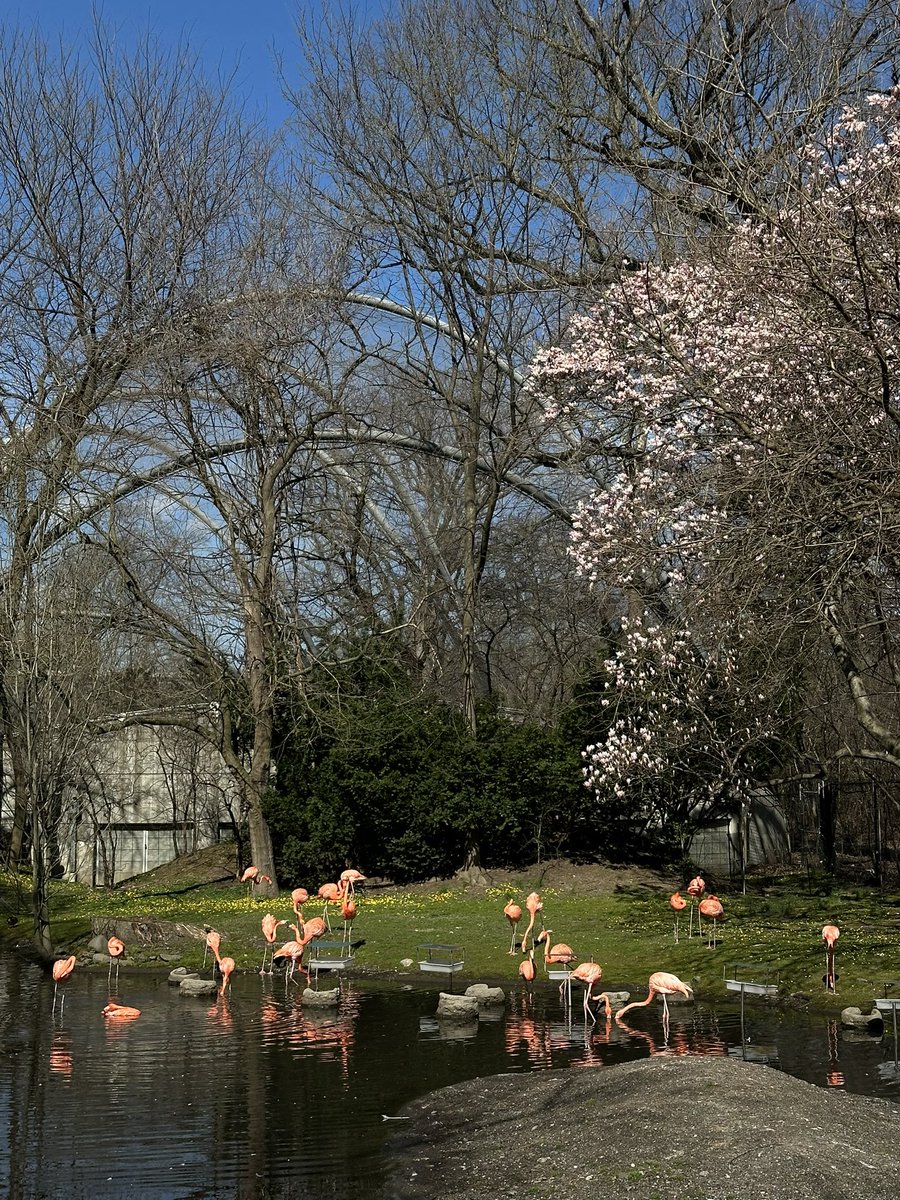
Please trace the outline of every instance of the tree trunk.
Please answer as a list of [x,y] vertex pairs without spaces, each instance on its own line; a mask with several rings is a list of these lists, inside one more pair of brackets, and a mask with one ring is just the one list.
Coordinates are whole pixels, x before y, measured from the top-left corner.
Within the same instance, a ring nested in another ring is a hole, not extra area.
[[32,806],[32,818],[31,827],[32,845],[31,849],[32,863],[32,888],[33,940],[38,951],[44,958],[52,958],[53,946],[50,925],[49,900],[43,831],[41,825],[40,806],[35,797]]
[[819,834],[823,864],[827,872],[833,875],[836,870],[836,830],[838,799],[838,786],[834,780],[824,780],[821,786],[819,796]]

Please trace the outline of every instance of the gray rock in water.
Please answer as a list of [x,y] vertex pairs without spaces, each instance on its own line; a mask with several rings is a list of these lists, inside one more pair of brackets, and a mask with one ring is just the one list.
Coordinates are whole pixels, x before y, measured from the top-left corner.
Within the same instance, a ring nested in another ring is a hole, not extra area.
[[502,988],[479,983],[466,987],[465,996],[475,999],[479,1009],[498,1007],[503,1006],[506,1001],[506,995]]
[[178,986],[187,977],[199,978],[198,972],[189,970],[186,966],[178,966],[169,973],[168,978],[169,983]]
[[440,1019],[463,1022],[470,1022],[477,1021],[479,1012],[479,1002],[472,996],[451,994],[440,992],[436,1015]]
[[108,965],[114,960],[107,953],[93,952],[91,961],[96,965]]
[[318,990],[307,988],[302,992],[302,1002],[304,1006],[324,1008],[329,1007],[333,1008],[339,1006],[341,997],[340,988]]
[[865,1015],[858,1007],[852,1006],[841,1011],[841,1025],[846,1028],[867,1030],[871,1029],[880,1030],[883,1025],[883,1018],[881,1013],[876,1009]]
[[746,1197],[756,1200],[895,1200],[900,1193],[900,1157],[895,1153],[900,1130],[900,1106],[816,1087],[771,1068],[719,1058],[660,1056],[596,1070],[561,1070],[480,1078],[434,1092],[399,1110],[408,1119],[386,1148],[391,1167],[388,1192],[398,1200],[431,1200],[438,1195],[460,1200],[514,1200],[534,1194],[546,1200],[616,1200],[662,1196],[723,1200]]
[[179,989],[179,993],[183,995],[208,995],[216,992],[218,985],[214,980],[204,979],[194,975],[188,975],[181,979]]

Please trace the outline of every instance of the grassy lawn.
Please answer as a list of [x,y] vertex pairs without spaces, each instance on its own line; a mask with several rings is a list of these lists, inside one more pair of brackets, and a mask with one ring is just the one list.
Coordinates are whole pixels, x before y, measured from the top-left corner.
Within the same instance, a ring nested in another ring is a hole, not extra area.
[[[543,911],[537,915],[553,932],[553,941],[568,941],[582,960],[593,959],[604,967],[604,985],[642,989],[651,971],[667,969],[692,984],[699,998],[724,999],[723,971],[735,962],[768,962],[779,976],[781,997],[803,994],[812,1007],[833,1011],[854,1004],[867,1011],[886,980],[900,980],[900,896],[861,889],[840,889],[809,895],[795,881],[766,889],[767,895],[721,895],[727,912],[715,950],[707,946],[706,938],[687,938],[687,911],[680,918],[680,941],[675,944],[667,891],[582,895],[574,889],[541,888]],[[451,943],[463,946],[464,968],[454,980],[457,988],[473,982],[517,983],[519,956],[509,956],[510,930],[502,911],[508,898],[521,902],[535,884],[524,874],[520,886],[471,890],[455,886],[358,892],[359,911],[353,930],[356,971],[368,974],[401,975],[403,958],[416,959],[420,943]],[[138,886],[96,891],[74,884],[52,884],[52,928],[56,945],[76,953],[85,950],[94,917],[148,917],[216,928],[222,935],[222,953],[235,958],[238,970],[258,970],[263,948],[260,920],[268,910],[280,918],[293,919],[288,891],[272,902],[250,899],[245,888],[230,882],[166,891]],[[30,935],[28,877],[0,876],[0,907],[4,943],[25,945]],[[158,950],[176,951],[184,965],[195,968],[203,961],[203,941],[187,938],[164,947],[127,945],[127,961],[159,968]],[[842,928],[837,950],[838,995],[827,996],[822,983],[825,961],[820,927],[830,921]],[[321,901],[306,905],[305,916],[322,915]],[[331,908],[335,939],[341,937],[339,911]],[[279,944],[293,935],[286,926],[279,930]]]

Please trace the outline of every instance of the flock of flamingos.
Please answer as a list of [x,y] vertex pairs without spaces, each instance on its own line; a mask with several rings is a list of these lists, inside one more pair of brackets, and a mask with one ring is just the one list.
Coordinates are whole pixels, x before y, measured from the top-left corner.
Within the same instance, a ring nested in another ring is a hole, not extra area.
[[[298,968],[310,977],[302,963],[307,947],[331,929],[328,904],[340,905],[343,926],[342,943],[349,949],[353,921],[357,913],[355,886],[367,878],[358,871],[350,868],[340,874],[338,883],[326,883],[318,889],[317,898],[323,902],[323,916],[304,919],[303,908],[311,899],[305,888],[293,889],[291,896],[296,923],[280,920],[268,912],[261,920],[264,946],[260,975],[274,972],[275,959],[285,962],[288,981]],[[544,907],[539,894],[532,891],[524,901],[530,920],[519,942],[516,933],[523,916],[523,908],[511,899],[502,910],[512,929],[509,955],[523,954],[518,973],[527,984],[536,978],[535,951],[542,944],[545,967],[568,971],[560,987],[561,1000],[570,996],[569,985],[573,980],[584,985],[583,1007],[586,1019],[596,1020],[590,1003],[603,1003],[607,1020],[613,1016],[612,1000],[606,991],[592,992],[602,979],[602,967],[591,960],[568,969],[578,956],[565,942],[551,943],[551,930],[545,928],[534,938],[535,917]],[[697,911],[698,932],[702,935],[702,917],[708,918],[707,945],[715,948],[717,922],[724,917],[724,907],[716,895],[706,895],[706,881],[698,874],[686,887],[690,902],[677,891],[668,900],[674,915],[673,938],[679,942],[679,916],[690,903],[689,937],[693,934],[694,907]],[[663,999],[663,1028],[668,1035],[669,1017],[667,997],[677,995],[693,1000],[693,989],[671,972],[655,971],[649,977],[647,998],[620,1007],[614,1016],[619,1023],[630,1009],[650,1005],[657,995]],[[214,973],[221,981],[220,992],[224,994],[236,965],[233,958],[220,955],[221,934],[210,928],[206,932],[206,950],[214,954]],[[836,925],[825,925],[821,934],[826,947],[826,990],[835,991],[834,950],[840,931]],[[59,985],[71,976],[76,964],[75,954],[53,963],[54,996],[53,1007],[55,1011]],[[131,1020],[141,1016],[139,1009],[110,1001],[101,1012],[106,1019]],[[110,978],[114,962],[118,981],[118,966],[126,945],[114,935],[107,942]],[[248,897],[259,884],[271,881],[252,865],[244,871],[240,882],[248,884]],[[287,924],[296,936],[276,949],[277,930]]]

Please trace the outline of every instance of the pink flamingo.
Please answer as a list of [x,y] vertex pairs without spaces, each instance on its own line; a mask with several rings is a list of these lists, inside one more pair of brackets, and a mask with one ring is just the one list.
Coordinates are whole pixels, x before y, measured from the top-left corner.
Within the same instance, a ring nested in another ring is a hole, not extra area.
[[532,892],[526,897],[525,906],[530,915],[530,920],[522,939],[521,946],[522,952],[525,953],[528,937],[532,932],[537,912],[544,907],[537,892]]
[[533,982],[536,976],[536,969],[534,961],[534,945],[528,951],[527,957],[519,964],[518,973],[527,984]]
[[608,1019],[612,1013],[610,1001],[606,991],[595,996],[590,993],[594,983],[599,983],[602,977],[602,967],[598,964],[590,961],[578,965],[570,974],[570,979],[579,981],[584,984],[584,1010],[586,1019],[589,1015],[593,1024],[596,1019],[590,1008],[590,1000],[603,1000],[605,1004],[605,1014]]
[[352,896],[356,884],[365,881],[367,877],[355,869],[350,868],[345,870],[340,874],[339,879],[340,883],[343,884],[348,893]]
[[341,906],[341,913],[344,924],[342,939],[342,943],[349,944],[352,933],[352,925],[358,910],[356,901],[350,894],[344,897]]
[[712,934],[707,943],[707,947],[715,950],[717,924],[724,916],[724,908],[717,896],[710,894],[699,902],[698,913],[708,918],[712,923]]
[[826,973],[824,979],[826,990],[832,993],[836,993],[835,954],[835,944],[840,935],[839,927],[833,924],[825,924],[822,930],[822,938],[826,946]]
[[345,888],[344,884],[327,883],[320,886],[317,893],[318,897],[324,900],[323,913],[323,918],[329,931],[331,930],[330,922],[327,909],[329,903],[340,904],[344,898]]
[[[60,959],[54,962],[52,968],[52,975],[54,982],[54,996],[51,1011],[51,1016],[54,1012],[59,984],[70,977],[76,965],[76,956],[72,955],[64,959]],[[61,1016],[64,1006],[64,998],[65,994],[64,991],[60,1002]]]
[[299,887],[293,890],[291,895],[293,911],[299,925],[302,926],[304,921],[302,909],[309,899],[309,893],[305,888]]
[[[696,904],[705,891],[706,886],[702,876],[699,874],[688,883],[687,890],[689,895],[693,897]],[[692,936],[693,928],[693,923],[694,909],[692,906],[690,914],[689,937]],[[700,921],[700,916],[698,911],[698,935],[702,935],[702,927]]]
[[119,958],[123,955],[125,948],[124,943],[117,936],[112,936],[108,939],[107,946],[107,951],[110,958],[108,977],[108,988],[110,984],[111,974],[113,961],[115,961],[116,967],[116,982],[118,987]]
[[271,877],[265,874],[261,874],[259,868],[253,865],[249,865],[244,871],[240,878],[240,883],[248,883],[248,902],[252,900],[252,893],[254,888],[264,883],[272,883]]
[[[260,970],[260,975],[265,974],[265,966],[267,954],[270,947],[274,947],[277,931],[280,926],[287,923],[285,920],[277,920],[272,913],[268,913],[262,918],[261,926],[265,941],[263,958]],[[272,965],[270,972],[274,969]]]
[[669,903],[675,915],[674,924],[674,940],[677,944],[679,940],[679,915],[687,905],[687,900],[677,891],[669,898]]
[[234,959],[230,957],[223,957],[217,960],[217,963],[222,979],[220,994],[224,994],[236,965]]
[[621,1009],[615,1014],[617,1022],[621,1022],[625,1014],[633,1008],[650,1004],[657,995],[661,995],[663,1000],[663,1024],[664,1032],[668,1037],[669,1021],[669,1013],[667,1001],[667,995],[683,994],[689,1000],[693,1000],[693,990],[675,975],[664,971],[659,971],[650,975],[648,983],[649,991],[646,1000],[632,1002]]
[[511,956],[515,954],[515,943],[517,926],[522,916],[522,907],[511,900],[505,906],[503,911],[512,928],[510,948],[508,952]]
[[206,933],[203,966],[205,969],[207,950],[212,950],[215,959],[218,961],[221,936],[217,931],[207,928]]
[[108,1019],[112,1019],[127,1020],[136,1018],[141,1015],[141,1010],[134,1007],[126,1006],[111,1002],[109,1002],[101,1012],[101,1015]]
[[305,947],[299,938],[288,941],[272,954],[273,968],[274,970],[274,960],[283,958],[290,961],[290,966],[286,976],[286,983],[292,978],[294,971],[298,964],[302,964],[302,957]]

